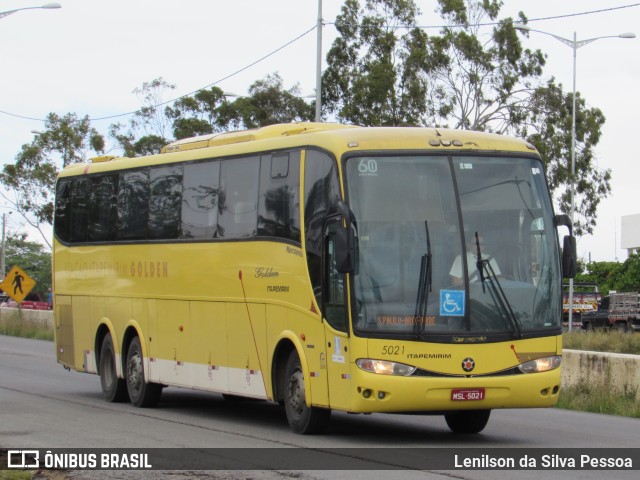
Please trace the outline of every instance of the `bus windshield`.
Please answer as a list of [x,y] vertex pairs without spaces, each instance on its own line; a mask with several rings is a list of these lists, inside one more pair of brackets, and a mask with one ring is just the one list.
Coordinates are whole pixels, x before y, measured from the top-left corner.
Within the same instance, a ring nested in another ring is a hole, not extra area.
[[437,341],[437,335],[447,341],[465,335],[475,336],[506,335],[511,338],[556,332],[561,327],[560,268],[557,240],[550,201],[541,162],[534,158],[491,156],[414,156],[354,156],[346,161],[346,177],[350,207],[356,219],[358,232],[357,269],[353,279],[354,331],[361,336],[410,336]]

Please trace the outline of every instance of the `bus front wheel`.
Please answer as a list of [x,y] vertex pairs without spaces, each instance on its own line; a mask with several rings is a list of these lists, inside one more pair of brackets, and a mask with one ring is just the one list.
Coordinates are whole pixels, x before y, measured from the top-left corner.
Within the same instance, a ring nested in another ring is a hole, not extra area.
[[123,402],[128,400],[127,388],[124,380],[117,377],[116,364],[116,358],[114,346],[111,334],[107,333],[104,338],[100,349],[99,368],[99,373],[102,390],[106,400],[110,402]]
[[486,426],[490,416],[491,410],[464,410],[445,414],[445,419],[448,426],[452,432],[462,434],[473,434],[481,432]]
[[330,419],[331,410],[314,407],[310,407],[306,405],[306,398],[304,377],[300,359],[295,349],[290,355],[287,362],[285,377],[285,383],[284,400],[286,416],[290,427],[294,433],[303,434],[311,434],[320,432],[326,427]]
[[162,392],[162,385],[154,383],[147,383],[144,375],[143,360],[143,356],[139,337],[135,337],[131,342],[127,353],[126,370],[126,381],[127,389],[132,404],[138,407],[154,407],[158,402]]

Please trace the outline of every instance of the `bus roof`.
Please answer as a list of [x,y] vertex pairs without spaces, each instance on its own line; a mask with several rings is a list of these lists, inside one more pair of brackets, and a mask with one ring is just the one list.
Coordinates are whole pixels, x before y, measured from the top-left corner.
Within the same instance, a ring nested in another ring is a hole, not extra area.
[[332,151],[338,156],[347,151],[404,150],[448,150],[535,152],[535,147],[521,139],[502,135],[471,131],[428,127],[362,127],[328,123],[300,122],[302,123],[278,124],[251,130],[217,133],[178,140],[163,147],[160,154],[134,158],[105,156],[93,158],[90,163],[68,165],[60,176],[75,175],[92,172],[106,171],[179,161],[248,154],[248,153],[306,146],[316,146]]

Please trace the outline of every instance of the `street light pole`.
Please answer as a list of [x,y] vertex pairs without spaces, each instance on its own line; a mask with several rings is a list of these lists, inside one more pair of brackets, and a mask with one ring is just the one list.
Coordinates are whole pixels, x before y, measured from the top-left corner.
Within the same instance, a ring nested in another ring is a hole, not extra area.
[[[519,30],[536,32],[550,36],[573,49],[573,84],[572,107],[571,151],[571,155],[570,198],[570,219],[572,227],[574,226],[575,204],[575,169],[576,147],[576,105],[577,49],[588,44],[600,39],[607,38],[621,38],[628,39],[637,37],[634,33],[624,33],[617,35],[604,36],[578,41],[576,32],[574,31],[573,40],[568,39],[543,31],[533,29],[524,24],[514,23],[514,28]],[[569,305],[568,330],[572,331],[573,315],[573,303],[574,285],[573,278],[569,278]]]
[[2,238],[0,256],[0,273],[2,278],[4,280],[6,267],[5,252],[6,227],[6,213],[2,213]]
[[58,3],[49,3],[41,6],[28,7],[18,8],[16,9],[3,12],[0,12],[0,19],[22,10],[41,9],[58,9],[62,6]]
[[322,30],[323,26],[322,11],[322,0],[318,0],[318,14],[316,31],[317,29],[317,47],[316,70],[316,93],[315,116],[315,122],[321,122],[321,77],[322,55]]

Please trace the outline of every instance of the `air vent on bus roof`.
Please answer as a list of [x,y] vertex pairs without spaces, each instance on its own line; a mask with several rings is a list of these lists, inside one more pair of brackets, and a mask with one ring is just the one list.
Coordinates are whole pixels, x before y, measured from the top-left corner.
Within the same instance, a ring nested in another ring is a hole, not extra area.
[[118,157],[111,155],[107,155],[105,156],[101,156],[89,158],[92,163],[95,163],[108,162]]
[[302,122],[298,123],[280,124],[271,125],[252,130],[218,133],[182,139],[171,143],[162,148],[161,153],[167,153],[188,150],[210,147],[220,146],[286,136],[296,135],[307,132],[345,128],[352,128],[354,127],[330,123]]

